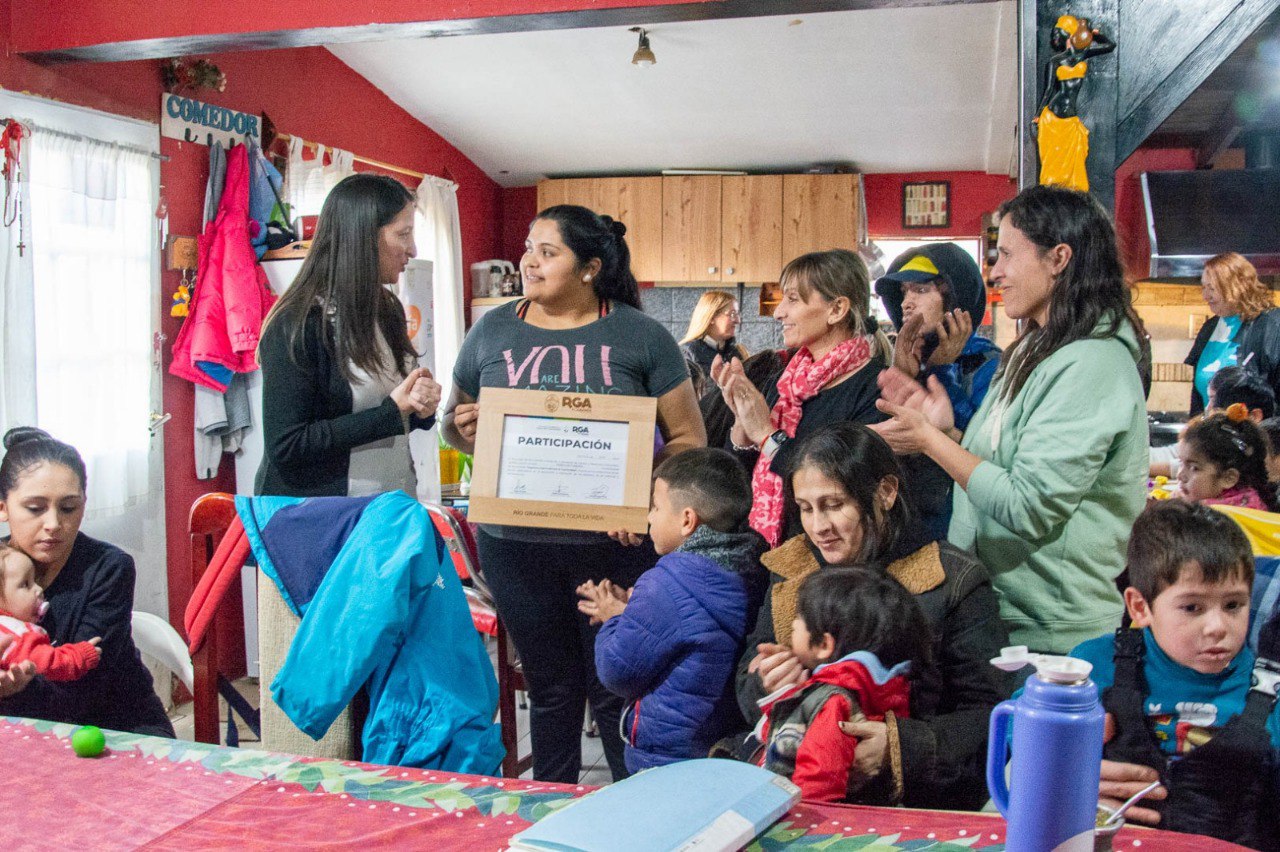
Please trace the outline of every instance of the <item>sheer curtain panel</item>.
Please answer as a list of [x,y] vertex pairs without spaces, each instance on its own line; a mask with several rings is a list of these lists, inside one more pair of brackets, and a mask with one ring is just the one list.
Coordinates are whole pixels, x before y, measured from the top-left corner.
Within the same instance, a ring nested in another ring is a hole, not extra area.
[[[3,232],[0,236],[0,434],[16,426],[36,423],[36,388],[32,378],[35,374],[35,320],[32,270],[31,231],[29,209],[29,186],[25,176],[29,158],[29,143],[20,149],[21,166],[17,172],[23,179],[12,186]],[[13,215],[19,207],[27,213],[22,216]]]
[[[303,155],[307,142],[292,136],[289,141],[289,151],[285,182],[284,199],[291,207],[290,215],[295,219],[301,216],[318,215],[329,192],[340,180],[354,173],[352,153],[341,149],[316,146],[314,159],[304,159]],[[331,161],[325,164],[326,153]]]
[[95,141],[41,132],[37,127],[30,140],[30,196],[31,248],[34,281],[36,414],[40,427],[78,448],[87,465],[89,507],[96,513],[118,509],[147,494],[152,345],[150,298],[155,277],[154,218],[158,161],[145,153]]
[[456,183],[428,175],[421,182],[416,192],[415,242],[419,256],[433,262],[433,291],[435,307],[435,373],[447,401],[452,385],[452,370],[465,333],[463,314],[463,276],[460,222]]

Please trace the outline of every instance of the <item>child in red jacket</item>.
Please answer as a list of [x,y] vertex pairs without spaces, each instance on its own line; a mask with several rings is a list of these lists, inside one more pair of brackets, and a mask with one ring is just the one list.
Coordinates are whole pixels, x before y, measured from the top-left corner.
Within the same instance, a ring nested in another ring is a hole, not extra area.
[[54,647],[45,631],[36,624],[47,608],[42,589],[35,580],[35,564],[23,552],[0,543],[0,633],[13,636],[14,640],[0,656],[0,668],[6,669],[29,660],[35,664],[37,673],[52,681],[69,681],[78,679],[96,666],[100,659],[99,636],[86,641]]
[[788,777],[800,787],[805,800],[842,801],[856,791],[849,788],[849,773],[859,741],[839,730],[841,721],[883,721],[890,712],[904,718],[909,714],[908,674],[913,664],[927,664],[931,646],[929,626],[912,596],[894,579],[869,569],[825,567],[807,577],[801,584],[792,632],[792,651],[812,675],[805,683],[790,687],[762,701],[764,712],[755,736],[766,746],[758,761],[767,769]]

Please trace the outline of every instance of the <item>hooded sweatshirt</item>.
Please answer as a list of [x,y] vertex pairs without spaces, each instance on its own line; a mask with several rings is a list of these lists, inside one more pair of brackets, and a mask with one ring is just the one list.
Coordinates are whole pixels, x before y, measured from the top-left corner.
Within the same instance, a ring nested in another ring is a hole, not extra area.
[[[947,391],[954,409],[956,428],[963,431],[984,399],[997,368],[1001,351],[991,340],[972,333],[961,354],[953,363],[925,368],[917,378],[922,382],[935,375]],[[922,246],[903,253],[889,267],[888,273],[898,272],[908,261],[918,256],[927,256],[950,286],[956,307],[962,308],[969,314],[975,329],[982,325],[986,310],[987,292],[980,271],[970,255],[954,243],[946,242]],[[876,283],[876,291],[896,328],[902,328],[902,283],[883,276]]]
[[[997,378],[964,436],[963,447],[983,459],[964,488],[955,488],[949,538],[954,545],[971,550],[989,570],[1012,643],[1059,654],[1118,625],[1122,606],[1114,581],[1122,570],[1130,528],[1144,506],[1147,461],[1145,400],[1138,371],[1139,344],[1132,324],[1122,319],[1114,336],[1083,338],[1062,347],[1034,368],[1015,399],[1005,401],[1001,392],[1005,374]],[[1094,329],[1095,336],[1105,333],[1109,323],[1105,317]]]
[[908,663],[900,663],[887,669],[873,652],[856,651],[832,663],[818,666],[809,680],[770,699],[759,726],[759,740],[768,745],[760,759],[765,768],[788,777],[800,787],[803,798],[814,801],[841,801],[848,797],[849,772],[854,760],[858,742],[838,728],[841,721],[883,721],[890,711],[903,718],[909,715]]
[[626,765],[631,772],[684,759],[706,757],[715,741],[743,726],[733,689],[736,664],[761,604],[767,579],[759,559],[768,547],[756,532],[722,533],[703,525],[694,531],[677,550],[661,558],[654,567],[641,576],[623,613],[607,621],[596,636],[595,657],[599,679],[609,690],[633,703],[622,718]]

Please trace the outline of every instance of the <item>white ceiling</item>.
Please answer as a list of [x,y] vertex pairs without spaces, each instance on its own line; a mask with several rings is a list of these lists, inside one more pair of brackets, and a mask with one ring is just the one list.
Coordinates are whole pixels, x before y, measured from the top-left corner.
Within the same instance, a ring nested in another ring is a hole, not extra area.
[[442,135],[503,186],[526,186],[545,176],[654,173],[667,168],[798,170],[817,163],[852,163],[864,172],[980,170],[1007,174],[1013,161],[1016,117],[1016,13],[1012,0],[989,3],[658,24],[648,29],[657,65],[640,68],[629,63],[638,38],[624,27],[529,32],[352,44],[331,47],[332,52],[421,121]]

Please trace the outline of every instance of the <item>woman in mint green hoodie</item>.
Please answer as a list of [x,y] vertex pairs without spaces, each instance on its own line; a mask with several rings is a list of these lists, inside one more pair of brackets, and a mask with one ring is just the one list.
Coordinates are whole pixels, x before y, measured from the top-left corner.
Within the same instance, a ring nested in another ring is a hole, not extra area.
[[1144,505],[1147,458],[1145,396],[1139,375],[1141,324],[1131,308],[1110,218],[1088,195],[1057,186],[1034,186],[1001,206],[997,264],[991,272],[992,283],[1000,287],[1007,316],[1026,322],[1023,331],[1006,351],[987,397],[962,436],[954,428],[948,394],[934,379],[925,388],[893,369],[882,374],[880,408],[893,418],[876,427],[897,453],[926,453],[957,482],[949,538],[954,545],[972,550],[989,570],[1012,641],[1045,652],[1066,653],[1076,644],[1118,626],[1122,605],[1114,581],[1121,571],[1130,528]]

